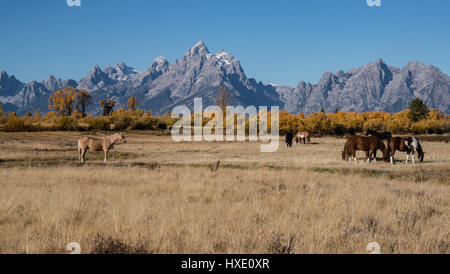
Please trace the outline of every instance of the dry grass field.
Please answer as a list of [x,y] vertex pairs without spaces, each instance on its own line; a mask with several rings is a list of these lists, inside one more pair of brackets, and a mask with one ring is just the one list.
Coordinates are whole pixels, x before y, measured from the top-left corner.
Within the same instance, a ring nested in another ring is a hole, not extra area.
[[148,132],[125,132],[127,144],[116,146],[110,155],[108,164],[102,164],[103,154],[88,152],[85,166],[77,162],[76,141],[83,134],[75,132],[0,133],[0,253],[68,253],[65,248],[69,242],[80,242],[82,253],[367,253],[366,244],[376,241],[380,244],[382,253],[450,253],[450,143],[424,141],[425,163],[418,165],[404,165],[405,153],[396,153],[397,165],[380,162],[368,164],[362,160],[363,152],[358,152],[360,162],[351,164],[340,159],[345,138],[313,138],[313,144],[286,148],[283,142],[276,153],[260,153],[260,143],[226,142],[174,143],[169,136],[157,136]]

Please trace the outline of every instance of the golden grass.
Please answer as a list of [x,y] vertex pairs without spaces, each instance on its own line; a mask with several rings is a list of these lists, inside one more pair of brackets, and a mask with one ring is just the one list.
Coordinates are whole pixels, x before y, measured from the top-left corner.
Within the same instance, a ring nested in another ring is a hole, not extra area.
[[[356,164],[342,161],[340,151],[345,140],[337,138],[312,139],[313,145],[296,145],[289,149],[281,145],[276,153],[259,153],[260,143],[173,143],[168,136],[156,136],[142,132],[125,133],[127,144],[115,147],[108,164],[102,164],[102,153],[87,152],[87,165],[77,163],[76,142],[81,134],[64,132],[40,133],[0,133],[0,253],[64,253],[68,242],[80,242],[82,253],[100,252],[155,253],[259,253],[282,252],[293,237],[292,253],[366,253],[367,243],[375,241],[381,244],[381,253],[450,253],[450,146],[443,142],[423,142],[426,163],[419,165],[405,165],[402,161],[393,166],[386,163],[368,164],[362,161],[363,153],[357,154],[362,159]],[[396,159],[404,161],[405,153],[399,153]]]

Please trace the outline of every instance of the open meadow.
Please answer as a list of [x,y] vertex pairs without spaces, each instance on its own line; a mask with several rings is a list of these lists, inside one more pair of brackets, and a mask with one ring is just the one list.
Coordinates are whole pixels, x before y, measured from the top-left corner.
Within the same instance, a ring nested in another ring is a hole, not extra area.
[[297,144],[287,149],[282,138],[278,152],[261,154],[259,142],[193,142],[175,143],[169,136],[147,131],[124,132],[127,143],[115,146],[109,155],[107,164],[103,164],[103,153],[88,151],[85,165],[78,162],[77,141],[83,135],[105,136],[101,133],[58,132],[0,133],[0,253],[69,253],[65,247],[71,242],[80,243],[82,253],[368,253],[366,247],[371,242],[379,242],[382,253],[450,253],[450,144],[443,141],[421,141],[425,154],[425,163],[404,165],[406,153],[396,152],[396,165],[380,161],[368,164],[363,160],[364,152],[358,152],[359,163],[342,162],[341,153],[345,138],[312,138],[312,144]]

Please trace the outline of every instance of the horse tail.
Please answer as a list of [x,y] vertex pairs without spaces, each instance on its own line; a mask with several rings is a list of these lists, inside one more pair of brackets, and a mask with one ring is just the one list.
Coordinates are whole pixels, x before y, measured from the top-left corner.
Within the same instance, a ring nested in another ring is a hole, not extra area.
[[[378,139],[378,149],[382,151],[383,155],[383,160],[387,160],[389,156],[388,151],[389,151],[386,147],[383,141],[379,138]],[[389,144],[389,139],[388,142]]]
[[349,139],[351,138],[348,138],[344,146],[344,150],[345,160],[348,160],[348,147]]
[[390,157],[391,150],[390,147],[391,137],[393,137],[389,134],[387,137],[387,157]]

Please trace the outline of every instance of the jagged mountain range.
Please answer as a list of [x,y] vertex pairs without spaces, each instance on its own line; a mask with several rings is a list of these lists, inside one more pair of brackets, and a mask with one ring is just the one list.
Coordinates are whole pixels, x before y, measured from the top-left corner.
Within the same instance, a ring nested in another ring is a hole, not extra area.
[[202,40],[185,53],[182,57],[171,64],[163,57],[157,57],[145,71],[140,72],[122,62],[114,66],[109,66],[102,69],[97,65],[93,67],[87,76],[78,81],[72,80],[63,80],[50,76],[42,82],[33,81],[29,83],[23,83],[4,71],[0,71],[0,101],[5,111],[15,111],[20,114],[37,109],[44,113],[48,111],[48,97],[53,91],[69,86],[90,91],[95,103],[87,109],[90,113],[96,115],[100,113],[98,102],[102,99],[113,99],[118,102],[119,107],[124,107],[129,96],[136,96],[139,101],[139,108],[151,110],[156,114],[163,114],[179,104],[192,107],[195,96],[203,98],[204,105],[214,105],[219,86],[224,86],[229,92],[232,105],[278,106],[292,113],[309,113],[324,110],[328,112],[341,111],[355,111],[360,112],[376,110],[394,112],[407,108],[409,102],[415,98],[420,98],[431,108],[436,108],[447,114],[450,114],[450,77],[443,73],[438,68],[417,62],[411,62],[402,69],[389,66],[381,59],[360,68],[335,73],[325,72],[317,85],[301,81],[295,88],[263,83],[247,77],[239,61],[224,50],[212,55]]

